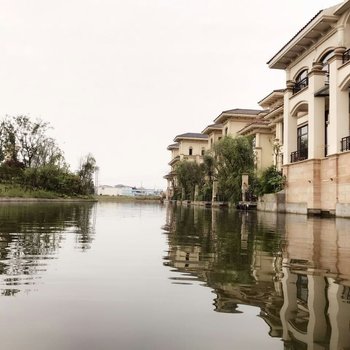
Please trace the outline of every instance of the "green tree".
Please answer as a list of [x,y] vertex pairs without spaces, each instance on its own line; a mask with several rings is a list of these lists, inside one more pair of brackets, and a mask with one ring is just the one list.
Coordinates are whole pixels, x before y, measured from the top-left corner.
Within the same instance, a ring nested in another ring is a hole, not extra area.
[[281,191],[284,187],[285,178],[284,177],[281,171],[278,171],[275,166],[270,166],[262,172],[258,179],[257,183],[257,187],[256,191],[258,195],[262,195],[268,193],[275,193]]
[[89,153],[89,154],[82,158],[80,162],[80,167],[77,173],[80,179],[81,183],[81,190],[82,194],[84,194],[89,195],[94,193],[94,187],[93,176],[95,172],[96,168],[96,161],[92,154]]
[[6,117],[0,124],[0,161],[6,160],[19,161],[27,168],[32,167],[37,167],[50,164],[62,164],[63,160],[64,160],[63,153],[57,145],[55,140],[49,137],[47,133],[50,127],[48,123],[41,120],[32,121],[29,117],[21,115],[20,116]]
[[18,161],[17,153],[16,140],[16,132],[15,127],[10,118],[6,118],[0,122],[0,161],[9,160],[16,162]]
[[204,175],[203,183],[199,190],[199,198],[200,200],[211,201],[212,195],[213,186],[213,182],[215,174],[215,160],[213,156],[211,154],[207,153],[208,154],[205,154],[203,158],[203,162],[201,165]]
[[55,140],[51,138],[46,138],[41,142],[37,148],[36,155],[33,157],[31,165],[35,167],[53,165],[51,166],[56,166],[60,168],[68,168],[67,164],[66,164],[63,152],[57,145]]
[[54,139],[48,136],[49,124],[40,120],[32,121],[28,116],[18,116],[14,117],[6,117],[0,123],[0,182],[6,184],[26,190],[42,190],[51,192],[55,192],[55,194],[72,196],[77,195],[89,195],[94,193],[93,175],[96,167],[96,162],[94,158],[91,154],[87,155],[81,162],[79,170],[75,173],[71,172],[65,161],[63,153]]
[[204,183],[204,170],[203,166],[198,164],[194,162],[184,160],[177,163],[176,171],[178,183],[180,190],[184,192],[185,198],[181,198],[183,199],[194,200],[195,188],[197,186],[202,186]]
[[247,137],[238,137],[234,138],[227,136],[214,145],[216,175],[218,182],[218,186],[219,196],[225,200],[237,202],[241,199],[241,186],[242,174],[247,173],[250,177],[254,177],[254,167],[255,169],[254,160],[255,160],[251,138]]

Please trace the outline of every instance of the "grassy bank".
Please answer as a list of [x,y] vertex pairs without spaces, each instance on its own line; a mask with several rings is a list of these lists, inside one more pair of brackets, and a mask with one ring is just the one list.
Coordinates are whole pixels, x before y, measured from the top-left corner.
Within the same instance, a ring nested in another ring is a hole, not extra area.
[[0,184],[0,201],[7,199],[39,199],[66,200],[72,199],[77,200],[91,200],[103,202],[160,202],[160,197],[152,196],[133,197],[125,196],[81,196],[71,195],[73,196],[64,195],[50,191],[42,190],[25,189],[19,185],[13,184]]
[[30,198],[39,199],[80,199],[84,200],[86,199],[88,200],[95,199],[91,196],[69,196],[56,193],[51,191],[26,189],[18,185],[10,185],[0,184],[0,200],[6,198],[13,198],[32,199]]

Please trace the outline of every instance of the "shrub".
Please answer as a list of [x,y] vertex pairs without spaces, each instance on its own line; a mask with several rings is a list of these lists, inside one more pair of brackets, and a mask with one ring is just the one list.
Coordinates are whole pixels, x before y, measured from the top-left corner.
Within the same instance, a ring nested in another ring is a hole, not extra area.
[[259,177],[258,182],[256,187],[256,191],[258,195],[262,195],[268,193],[275,193],[281,191],[284,187],[285,178],[282,174],[282,172],[277,170],[275,166],[270,166],[262,172],[261,176]]

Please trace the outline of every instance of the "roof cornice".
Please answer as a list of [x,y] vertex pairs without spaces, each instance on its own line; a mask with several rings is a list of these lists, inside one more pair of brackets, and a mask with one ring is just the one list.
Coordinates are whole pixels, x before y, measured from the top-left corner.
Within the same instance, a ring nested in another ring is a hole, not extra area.
[[[200,141],[207,142],[208,140],[208,138],[192,137],[177,137],[173,140],[176,142],[178,142],[182,140],[191,140]],[[206,134],[205,136],[207,136]]]
[[238,131],[238,134],[241,135],[249,135],[259,133],[265,133],[269,134],[272,133],[272,132],[269,125],[267,124],[250,124]]
[[205,134],[207,134],[208,135],[213,132],[218,131],[222,131],[223,127],[223,125],[221,124],[211,124],[213,125],[209,125],[200,133]]
[[345,2],[339,6],[339,7],[334,13],[334,14],[339,16],[341,15],[350,8],[350,1],[347,1]]
[[324,36],[324,34],[332,29],[339,18],[339,17],[331,13],[334,7],[319,12],[279,51],[267,63],[271,69],[285,69],[295,60],[304,53]]
[[177,142],[176,144],[172,144],[167,147],[167,150],[170,150],[179,149],[179,145]]
[[276,117],[280,115],[283,115],[283,105],[281,105],[279,106],[270,112],[266,114],[263,118],[266,120],[270,120],[275,118]]
[[264,105],[274,103],[276,100],[281,99],[283,100],[285,89],[278,89],[280,90],[275,90],[273,91],[257,103],[260,105]]

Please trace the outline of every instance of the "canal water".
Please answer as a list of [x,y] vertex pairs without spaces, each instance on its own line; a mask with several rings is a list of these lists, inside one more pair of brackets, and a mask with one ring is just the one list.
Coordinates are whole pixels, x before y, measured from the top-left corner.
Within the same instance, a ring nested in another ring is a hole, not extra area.
[[42,350],[177,349],[350,349],[350,220],[310,218],[304,216],[208,209],[141,203],[115,203],[53,204],[0,204],[0,336],[2,348],[9,350]]

